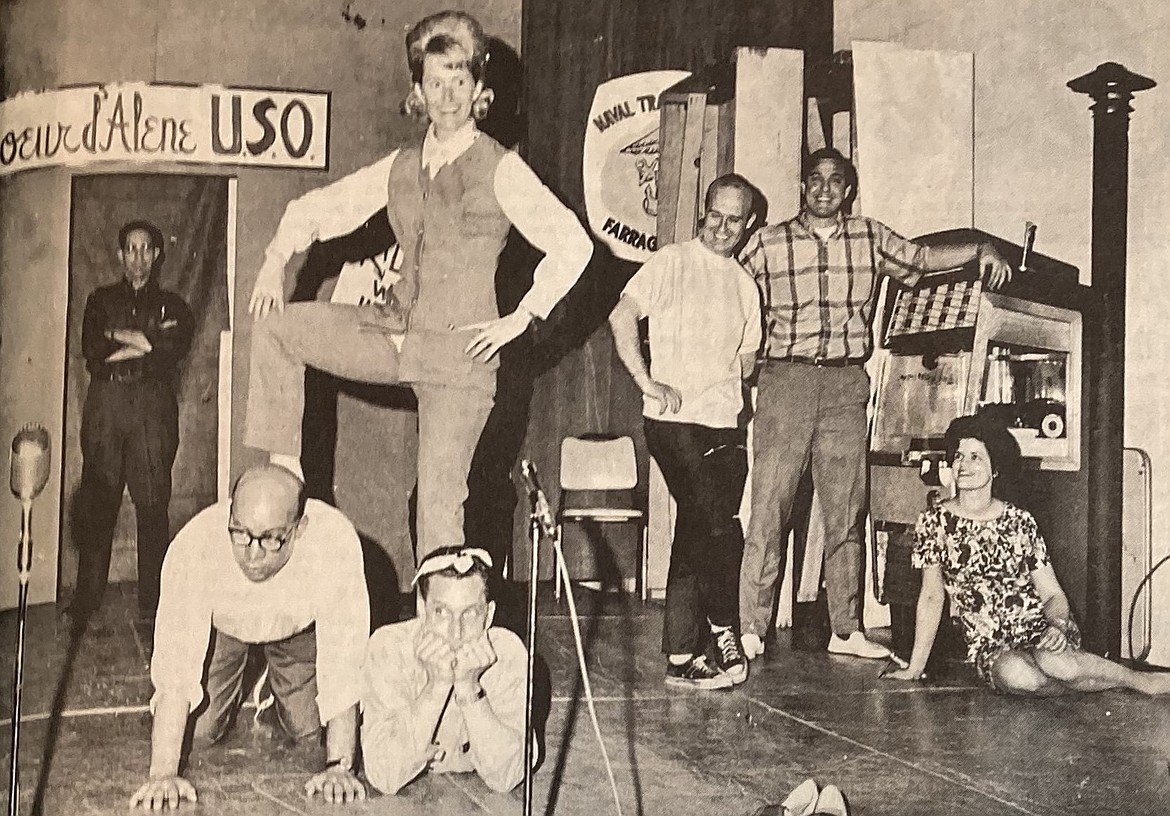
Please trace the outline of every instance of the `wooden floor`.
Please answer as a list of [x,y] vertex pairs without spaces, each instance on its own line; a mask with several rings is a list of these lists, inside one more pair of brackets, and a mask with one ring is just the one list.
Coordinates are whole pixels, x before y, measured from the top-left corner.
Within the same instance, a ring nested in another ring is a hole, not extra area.
[[[978,814],[1170,814],[1170,703],[1121,692],[1039,701],[999,697],[964,674],[938,685],[890,684],[877,678],[881,663],[790,651],[785,637],[735,691],[689,692],[666,688],[659,649],[661,606],[581,591],[582,625],[597,716],[616,779],[622,814],[746,816],[759,813],[807,777],[842,787],[855,816],[974,816]],[[22,777],[21,813],[124,815],[129,794],[145,779],[149,760],[149,646],[132,621],[133,585],[112,588],[102,611],[79,642],[71,643],[64,620],[52,606],[30,611],[20,764]],[[581,687],[567,610],[542,596],[538,651],[551,675],[551,703],[541,766],[535,778],[535,813],[594,816],[617,813]],[[229,740],[192,756],[188,774],[201,793],[193,814],[310,814],[337,812],[334,807],[305,799],[300,787],[321,758],[291,749],[252,726],[246,715]],[[492,793],[473,776],[421,778],[399,796],[374,798],[345,812],[357,814],[519,814],[522,797]],[[15,615],[4,612],[0,625],[5,658],[0,717],[9,717]],[[9,755],[8,719],[4,720],[3,756]]]

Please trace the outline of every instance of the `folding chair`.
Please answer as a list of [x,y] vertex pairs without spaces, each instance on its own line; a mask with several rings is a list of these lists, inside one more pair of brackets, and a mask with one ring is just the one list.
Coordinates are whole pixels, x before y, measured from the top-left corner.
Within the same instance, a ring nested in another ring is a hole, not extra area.
[[[615,438],[593,438],[567,437],[562,441],[560,463],[560,482],[561,492],[556,517],[558,542],[563,541],[563,528],[566,523],[635,524],[638,533],[639,561],[637,589],[643,602],[647,597],[647,579],[648,557],[646,516],[644,510],[637,506],[634,491],[638,481],[636,456],[632,437],[623,436]],[[556,571],[554,595],[559,602],[563,583]],[[554,571],[558,567],[554,550]]]

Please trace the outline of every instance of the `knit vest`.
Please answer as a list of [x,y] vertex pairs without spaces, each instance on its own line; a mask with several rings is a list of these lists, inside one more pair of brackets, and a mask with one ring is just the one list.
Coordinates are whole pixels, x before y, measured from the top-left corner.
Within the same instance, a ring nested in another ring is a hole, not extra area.
[[494,391],[497,359],[482,364],[463,353],[474,333],[452,331],[453,327],[499,318],[495,287],[495,271],[511,224],[500,207],[494,192],[495,173],[506,149],[482,133],[462,155],[440,169],[432,180],[422,166],[421,144],[400,149],[388,175],[388,220],[404,256],[403,279],[394,290],[409,316],[400,358],[401,381],[450,385]]

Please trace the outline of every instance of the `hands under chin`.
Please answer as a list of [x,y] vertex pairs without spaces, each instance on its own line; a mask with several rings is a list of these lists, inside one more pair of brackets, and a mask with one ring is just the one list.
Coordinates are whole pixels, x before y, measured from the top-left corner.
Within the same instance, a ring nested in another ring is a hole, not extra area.
[[456,660],[454,681],[457,687],[472,687],[478,684],[479,679],[483,673],[496,662],[497,657],[485,630],[480,637],[461,646],[456,652]]

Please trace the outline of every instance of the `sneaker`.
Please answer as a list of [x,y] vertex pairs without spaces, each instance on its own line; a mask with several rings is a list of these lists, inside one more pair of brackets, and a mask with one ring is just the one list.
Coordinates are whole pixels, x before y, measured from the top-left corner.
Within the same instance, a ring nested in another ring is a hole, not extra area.
[[716,633],[714,661],[715,666],[732,678],[733,684],[740,684],[747,680],[748,672],[747,659],[741,649],[739,641],[733,629],[729,628]]
[[865,636],[861,631],[854,631],[846,638],[842,638],[834,633],[831,637],[826,651],[835,654],[853,656],[868,659],[885,659],[890,657],[891,653],[887,647],[869,640]]
[[740,638],[744,655],[747,660],[752,660],[763,655],[765,650],[765,645],[760,636],[752,633],[745,633]]
[[734,683],[731,677],[723,671],[711,666],[704,655],[698,655],[686,663],[679,665],[668,663],[666,671],[665,683],[669,685],[689,687],[701,689],[719,689],[731,687]]

